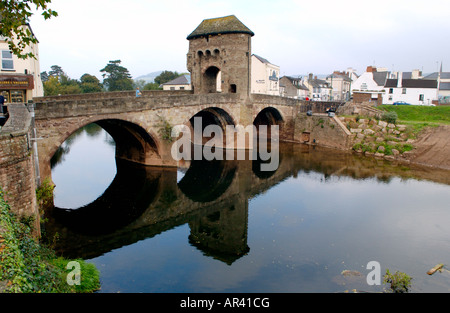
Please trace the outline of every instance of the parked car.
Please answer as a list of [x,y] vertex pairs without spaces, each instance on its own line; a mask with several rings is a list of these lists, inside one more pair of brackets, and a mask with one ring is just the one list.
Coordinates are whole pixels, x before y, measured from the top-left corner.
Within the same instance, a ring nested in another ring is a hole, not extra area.
[[410,105],[410,104],[404,101],[397,101],[392,104],[394,105]]

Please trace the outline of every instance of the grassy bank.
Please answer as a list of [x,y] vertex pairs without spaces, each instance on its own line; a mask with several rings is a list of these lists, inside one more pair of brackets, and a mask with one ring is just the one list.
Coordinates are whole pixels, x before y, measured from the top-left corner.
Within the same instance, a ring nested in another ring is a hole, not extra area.
[[41,244],[32,235],[31,221],[28,219],[19,219],[12,213],[8,204],[5,200],[2,189],[0,187],[0,292],[21,293],[59,293],[92,292],[100,288],[99,277],[99,273],[93,264],[87,263],[82,260],[75,260],[80,267],[80,284],[74,283],[73,267],[66,268],[69,260],[61,258],[57,258],[51,249]]
[[450,106],[428,106],[406,105],[399,105],[401,106],[393,105],[383,105],[376,108],[386,111],[393,111],[397,113],[398,118],[399,122],[413,124],[426,124],[430,126],[440,125],[443,124],[450,125]]

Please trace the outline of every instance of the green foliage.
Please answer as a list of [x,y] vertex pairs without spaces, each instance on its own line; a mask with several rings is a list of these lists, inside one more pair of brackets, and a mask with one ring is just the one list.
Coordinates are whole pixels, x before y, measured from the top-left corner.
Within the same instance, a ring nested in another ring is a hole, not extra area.
[[39,207],[42,208],[46,207],[51,204],[52,204],[53,198],[53,191],[55,187],[49,178],[46,178],[36,190],[36,197],[38,204]]
[[87,74],[82,75],[80,79],[80,84],[81,92],[84,93],[102,92],[103,91],[103,87],[102,85],[97,77],[86,73]]
[[445,124],[450,124],[450,106],[426,106],[410,105],[404,106],[382,105],[377,108],[387,111],[396,112],[398,116],[398,120],[400,120],[403,122],[413,122]]
[[410,287],[411,287],[411,282],[412,278],[408,275],[404,273],[397,271],[393,274],[390,273],[388,268],[386,272],[386,273],[383,277],[383,283],[390,284],[390,288],[393,293],[406,293],[408,292]]
[[397,120],[398,116],[396,112],[394,111],[387,111],[389,112],[384,112],[381,117],[382,120],[387,122],[390,123],[395,124]]
[[121,61],[119,60],[111,61],[100,71],[106,73],[101,75],[104,77],[103,84],[107,87],[108,91],[116,91],[129,90],[133,90],[133,81],[129,72],[126,68],[120,65]]
[[158,86],[174,79],[182,75],[180,75],[180,74],[175,71],[176,72],[169,71],[165,70],[167,71],[164,71],[154,79],[154,81]]
[[41,72],[41,78],[43,82],[44,92],[45,96],[59,95],[76,94],[96,92],[103,92],[103,86],[97,77],[86,73],[87,74],[82,75],[79,81],[75,79],[71,79],[63,70],[60,66],[54,64],[48,74],[47,72]]
[[144,85],[143,90],[161,90],[164,88],[160,88],[158,84],[156,83],[148,83]]
[[171,134],[172,132],[172,125],[170,125],[170,123],[162,117],[160,116],[158,116],[158,117],[160,121],[157,126],[158,126],[159,129],[158,130],[159,133],[163,139],[169,142],[173,142],[173,138]]
[[47,81],[43,82],[44,92],[45,96],[57,95],[76,94],[80,94],[82,91],[77,80],[71,79],[65,74],[61,74],[60,76],[49,76]]
[[375,150],[372,146],[372,145],[365,143],[357,143],[353,146],[353,150],[357,151],[360,150],[364,153],[365,152],[375,152]]
[[[30,218],[18,219],[16,215],[12,213],[8,204],[4,199],[4,194],[0,187],[0,237],[2,241],[0,244],[0,258],[1,262],[0,271],[0,281],[6,282],[6,287],[0,292],[19,293],[54,293],[91,292],[98,289],[100,285],[99,280],[99,274],[94,265],[86,263],[81,260],[77,260],[81,265],[81,284],[72,286],[66,283],[67,271],[59,266],[63,259],[57,258],[52,250],[45,246],[40,244],[36,238],[31,234],[33,230],[30,226]],[[66,260],[65,264],[70,261]]]
[[71,291],[78,293],[89,293],[98,290],[100,287],[100,274],[98,270],[93,263],[88,263],[81,259],[70,260],[59,257],[52,260],[51,263],[63,273],[65,274],[64,277],[71,272],[71,268],[67,269],[67,264],[72,261],[78,262],[80,266],[80,284],[78,285],[75,284],[71,286]]
[[[33,10],[43,10],[41,14],[46,20],[52,17],[56,17],[58,13],[49,8],[48,5],[52,0],[0,0],[0,14],[1,18],[0,29],[0,35],[6,37],[10,51],[19,58],[24,59],[30,57],[34,58],[36,57],[32,52],[24,53],[23,52],[26,47],[38,42],[28,27],[22,27],[27,24],[29,19],[33,14]],[[13,40],[15,37],[16,41]]]

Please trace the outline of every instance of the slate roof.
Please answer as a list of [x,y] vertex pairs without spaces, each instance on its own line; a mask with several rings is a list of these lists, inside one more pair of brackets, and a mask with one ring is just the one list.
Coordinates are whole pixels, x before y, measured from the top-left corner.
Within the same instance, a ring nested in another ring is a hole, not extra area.
[[373,72],[373,79],[379,87],[380,86],[385,86],[385,85],[389,72]]
[[200,37],[202,36],[213,35],[232,33],[244,33],[249,35],[254,36],[254,33],[248,28],[234,15],[230,15],[230,16],[208,19],[203,20],[200,24],[187,38],[188,40]]
[[161,85],[189,85],[190,83],[190,75],[183,75],[178,77],[173,80],[170,81],[163,84]]
[[[437,79],[438,77],[439,72],[435,72],[433,73],[432,73],[424,77],[423,79]],[[441,79],[450,79],[450,72],[441,72]]]
[[327,79],[330,78],[340,78],[346,81],[351,81],[351,80],[348,76],[334,73],[332,74],[331,74],[326,77]]
[[[402,79],[402,88],[437,88],[437,82],[436,80],[424,79]],[[385,86],[386,87],[390,88],[395,87],[397,87],[398,79],[387,79]]]
[[252,55],[254,56],[263,63],[267,64],[271,64],[268,60],[259,56],[255,54]]
[[[289,76],[282,76],[289,80],[292,84],[292,85],[298,89],[305,90],[310,90],[305,86],[303,84],[300,78],[296,78]],[[280,79],[280,87],[282,83]]]

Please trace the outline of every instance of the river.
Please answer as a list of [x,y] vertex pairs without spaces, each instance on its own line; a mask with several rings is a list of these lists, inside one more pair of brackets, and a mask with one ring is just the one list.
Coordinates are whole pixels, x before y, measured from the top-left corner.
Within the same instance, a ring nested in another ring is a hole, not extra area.
[[[275,172],[260,172],[259,161],[193,161],[177,168],[161,168],[147,167],[116,160],[113,139],[102,129],[93,124],[80,130],[65,142],[52,160],[52,178],[55,184],[55,208],[47,213],[45,232],[53,240],[57,253],[69,258],[83,258],[95,264],[101,273],[101,293],[130,292],[156,293],[161,292],[264,292],[271,293],[288,292],[344,292],[348,291],[377,292],[387,289],[388,285],[370,279],[382,276],[387,270],[404,272],[413,278],[410,292],[450,292],[450,273],[446,270],[428,276],[426,272],[437,264],[450,262],[450,172],[378,160],[324,148],[287,144],[280,144],[280,165]],[[379,269],[367,265],[372,261],[380,265]]]

